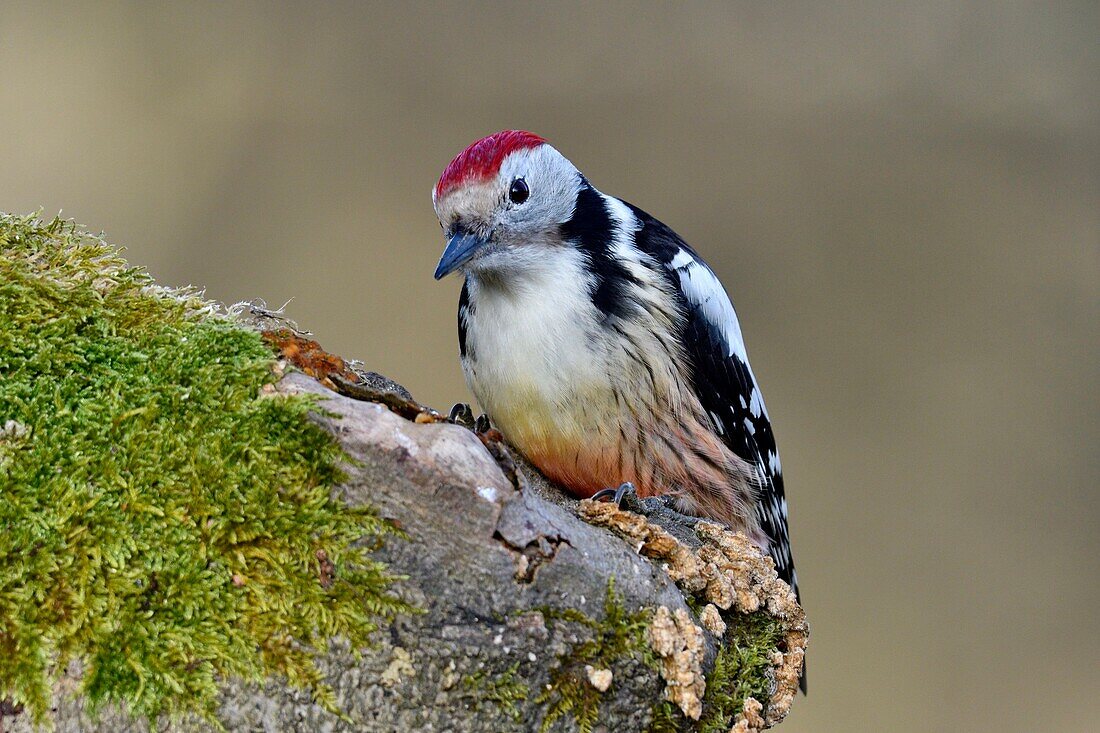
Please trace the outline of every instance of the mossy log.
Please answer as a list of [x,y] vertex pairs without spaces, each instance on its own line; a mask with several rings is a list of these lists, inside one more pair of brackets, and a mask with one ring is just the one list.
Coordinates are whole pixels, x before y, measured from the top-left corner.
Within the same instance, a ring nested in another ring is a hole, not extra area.
[[[0,493],[56,501],[59,482],[48,471],[19,471],[58,424],[34,415],[33,387],[49,376],[52,339],[28,346],[27,333],[52,329],[76,343],[100,301],[123,300],[102,312],[99,323],[120,348],[130,341],[144,374],[181,358],[164,339],[198,337],[206,326],[244,338],[248,358],[209,351],[207,362],[171,377],[188,381],[188,394],[234,384],[227,410],[273,421],[267,437],[239,434],[240,448],[204,460],[252,463],[265,481],[284,483],[269,495],[229,468],[207,467],[201,481],[171,462],[171,481],[198,513],[199,498],[233,489],[187,532],[164,532],[165,542],[197,543],[205,570],[179,587],[188,594],[204,591],[220,605],[199,630],[178,618],[165,557],[193,560],[190,547],[167,554],[153,540],[111,563],[87,565],[81,592],[126,615],[124,623],[36,627],[31,605],[54,596],[23,593],[31,583],[64,583],[65,562],[25,571],[27,546],[0,545],[0,714],[0,731],[87,730],[442,731],[751,731],[780,723],[794,699],[807,636],[805,616],[772,566],[744,537],[703,522],[691,530],[660,514],[646,518],[607,504],[574,501],[549,484],[488,426],[458,424],[416,402],[398,385],[329,354],[260,307],[241,307],[225,311],[132,274],[105,243],[67,224],[0,216],[0,314],[28,330],[0,329]],[[136,392],[141,409],[96,393],[93,381],[73,391],[72,401],[106,405],[96,418],[108,422],[143,419],[142,435],[158,435],[173,412],[156,406],[166,392]],[[170,502],[148,471],[98,483],[75,473],[82,497]],[[151,324],[132,317],[137,303],[156,309],[176,330],[154,329],[161,356],[150,356]],[[134,603],[111,603],[133,589],[99,582],[97,574],[121,573],[138,582]],[[78,512],[41,529],[75,538],[85,531]],[[241,496],[289,507],[285,511],[237,512],[231,503]],[[288,446],[299,453],[288,473],[264,461]],[[138,439],[124,431],[80,450],[119,451],[118,438]],[[72,361],[64,369],[120,369],[114,356],[109,364]],[[132,506],[123,502],[116,532],[126,532]],[[120,658],[138,673],[101,673]],[[4,520],[30,525],[36,515],[11,511]],[[201,435],[209,426],[200,420],[170,423],[177,432],[187,423]],[[317,530],[298,535],[305,517],[314,517]],[[180,509],[174,521],[190,528],[194,517]],[[79,317],[65,327],[68,298]],[[56,554],[87,545],[56,542]],[[41,680],[49,693],[41,700],[32,693]],[[224,518],[233,530],[211,537]],[[310,430],[339,450],[329,454]],[[30,650],[30,630],[45,640]],[[77,409],[54,399],[50,410]]]

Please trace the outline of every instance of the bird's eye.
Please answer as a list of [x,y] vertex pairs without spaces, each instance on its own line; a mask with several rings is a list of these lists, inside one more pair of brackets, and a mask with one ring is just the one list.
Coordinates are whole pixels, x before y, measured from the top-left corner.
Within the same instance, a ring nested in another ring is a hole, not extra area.
[[509,200],[513,203],[518,205],[524,203],[528,198],[530,193],[528,186],[523,178],[516,178],[511,184],[509,191]]

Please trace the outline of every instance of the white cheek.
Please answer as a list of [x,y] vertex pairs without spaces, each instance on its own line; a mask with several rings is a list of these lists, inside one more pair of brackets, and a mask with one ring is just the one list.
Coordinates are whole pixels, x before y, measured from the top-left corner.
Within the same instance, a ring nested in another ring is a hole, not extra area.
[[552,231],[571,218],[581,177],[579,171],[566,159],[548,144],[515,154],[507,159],[502,166],[497,181],[497,188],[506,191],[516,177],[523,177],[530,190],[529,198],[522,204],[505,206],[498,216],[499,231],[505,231],[513,241],[522,241],[526,238],[540,236]]

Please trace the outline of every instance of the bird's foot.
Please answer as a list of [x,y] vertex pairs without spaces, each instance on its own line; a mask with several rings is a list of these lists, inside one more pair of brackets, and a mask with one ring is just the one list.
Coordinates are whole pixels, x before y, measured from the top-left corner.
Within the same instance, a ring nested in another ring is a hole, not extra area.
[[466,428],[470,430],[486,445],[501,443],[503,439],[502,434],[492,426],[489,416],[483,413],[475,418],[469,403],[457,403],[450,410],[447,421]]
[[593,501],[603,501],[610,498],[620,509],[648,516],[643,500],[638,497],[634,485],[628,481],[616,488],[608,488],[598,491],[590,497]]
[[475,418],[471,406],[467,403],[456,403],[449,412],[447,420],[452,423],[465,427],[480,435],[487,433],[492,429],[491,423],[488,415],[483,413]]
[[460,425],[469,429],[473,429],[475,424],[475,419],[470,405],[466,403],[456,403],[451,409],[448,415],[448,421],[455,424]]
[[658,518],[690,528],[694,527],[698,522],[700,518],[682,514],[675,506],[675,497],[665,495],[642,498],[638,497],[635,488],[632,483],[627,482],[616,488],[608,488],[597,492],[590,498],[594,501],[602,501],[609,498],[622,510],[629,511],[650,518]]

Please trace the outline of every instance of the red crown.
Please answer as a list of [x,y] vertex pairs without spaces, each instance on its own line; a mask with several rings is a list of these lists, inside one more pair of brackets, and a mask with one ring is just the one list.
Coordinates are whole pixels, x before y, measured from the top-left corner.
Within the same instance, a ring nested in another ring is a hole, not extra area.
[[518,130],[505,130],[476,141],[459,154],[445,169],[435,187],[436,196],[442,196],[463,183],[473,180],[482,180],[496,175],[505,157],[514,151],[536,147],[546,142],[542,137],[529,132]]

